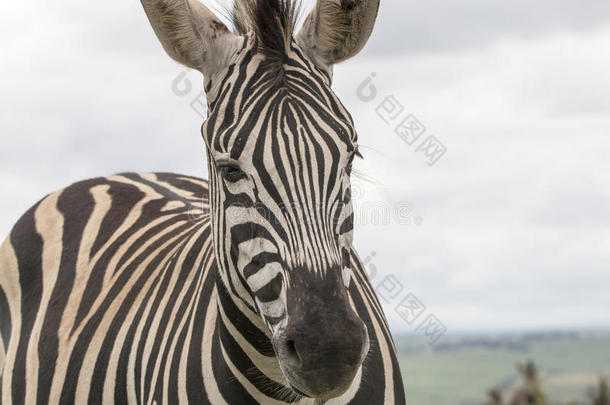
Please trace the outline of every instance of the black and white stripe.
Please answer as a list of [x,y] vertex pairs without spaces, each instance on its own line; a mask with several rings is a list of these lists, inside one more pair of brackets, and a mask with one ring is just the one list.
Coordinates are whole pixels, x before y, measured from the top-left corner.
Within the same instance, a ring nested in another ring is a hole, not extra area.
[[[304,48],[307,43],[282,34],[275,42],[261,37],[263,23],[272,21],[280,32],[292,26],[294,4],[289,1],[258,2],[243,0],[237,40],[231,42],[234,51],[225,67],[205,76],[211,114],[201,130],[207,147],[210,182],[176,174],[123,174],[80,182],[44,198],[21,218],[0,248],[0,396],[2,404],[83,404],[87,403],[146,404],[406,404],[394,345],[381,308],[360,260],[352,247],[353,221],[350,187],[351,164],[359,149],[351,116],[331,90],[331,71]],[[155,26],[159,11],[147,11],[160,38],[170,18]],[[164,45],[175,59],[189,51],[172,44],[175,54]],[[200,56],[196,51],[185,57],[192,66]],[[223,29],[213,25],[217,36],[227,35]]]
[[[212,247],[209,207],[200,197],[208,195],[207,184],[202,180],[171,174],[125,174],[78,183],[45,198],[21,218],[0,250],[0,328],[4,361],[2,381],[2,403],[137,403],[141,404],[210,403],[269,403],[296,401],[297,397],[284,386],[269,338],[269,333],[258,314],[216,280],[219,275]],[[382,311],[355,252],[350,252],[353,279],[349,291],[355,307],[371,332],[371,350],[363,366],[360,388],[352,394],[352,403],[381,403],[403,391],[390,335]]]

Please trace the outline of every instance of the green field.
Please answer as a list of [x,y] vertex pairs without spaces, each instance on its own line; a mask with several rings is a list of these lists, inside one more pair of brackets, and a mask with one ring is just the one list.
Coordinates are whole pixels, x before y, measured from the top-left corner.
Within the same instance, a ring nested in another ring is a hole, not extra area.
[[471,405],[484,403],[486,392],[492,388],[499,387],[509,394],[520,381],[515,365],[531,360],[535,361],[542,373],[543,388],[554,404],[563,404],[573,401],[580,403],[587,398],[587,389],[596,384],[600,373],[610,377],[610,333],[562,333],[515,336],[444,336],[435,346],[429,346],[420,338],[412,336],[396,336],[396,342],[408,398],[409,405]]

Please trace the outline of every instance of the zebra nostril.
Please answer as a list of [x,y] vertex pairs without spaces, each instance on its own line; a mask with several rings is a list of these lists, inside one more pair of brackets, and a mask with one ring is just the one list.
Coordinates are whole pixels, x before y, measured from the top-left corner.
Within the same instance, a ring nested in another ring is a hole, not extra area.
[[302,367],[302,360],[300,355],[297,349],[296,343],[291,339],[287,339],[285,342],[285,354],[287,358],[292,364],[293,366]]

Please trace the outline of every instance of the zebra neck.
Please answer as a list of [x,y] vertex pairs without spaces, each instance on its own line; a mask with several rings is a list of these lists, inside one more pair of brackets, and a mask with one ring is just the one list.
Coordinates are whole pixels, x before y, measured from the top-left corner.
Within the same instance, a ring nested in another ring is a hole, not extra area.
[[288,388],[271,343],[271,337],[260,317],[255,313],[238,297],[232,295],[218,276],[216,283],[218,314],[216,318],[215,333],[215,346],[219,348],[229,374],[241,381],[243,385],[247,385],[261,395],[271,398],[293,402],[296,398],[294,392]]

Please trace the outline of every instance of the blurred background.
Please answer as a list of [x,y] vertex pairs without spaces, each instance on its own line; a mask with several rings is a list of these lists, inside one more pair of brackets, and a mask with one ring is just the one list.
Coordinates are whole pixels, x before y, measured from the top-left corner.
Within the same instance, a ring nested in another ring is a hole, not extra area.
[[[383,303],[396,340],[410,404],[430,405],[523,403],[548,404],[607,404],[607,386],[602,381],[610,372],[610,2],[554,0],[416,1],[384,0],[371,42],[359,56],[336,67],[334,88],[355,118],[365,159],[357,163],[353,188],[356,202],[356,246],[367,265],[369,275]],[[20,215],[44,195],[80,179],[128,171],[167,171],[207,177],[204,147],[199,130],[206,115],[201,76],[169,60],[156,39],[137,0],[0,2],[0,211],[0,238],[4,238]],[[203,2],[219,11],[228,3],[211,0]],[[305,0],[305,12],[314,3]]]

